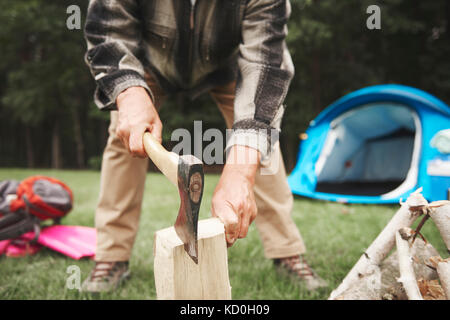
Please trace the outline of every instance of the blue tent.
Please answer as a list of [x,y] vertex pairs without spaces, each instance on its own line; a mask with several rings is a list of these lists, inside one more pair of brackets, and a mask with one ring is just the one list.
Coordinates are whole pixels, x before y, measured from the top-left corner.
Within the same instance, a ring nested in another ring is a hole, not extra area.
[[431,146],[430,142],[437,133],[450,128],[450,109],[444,102],[421,90],[401,85],[378,85],[360,89],[341,98],[320,113],[318,117],[311,122],[300,144],[296,167],[287,179],[294,194],[318,199],[354,203],[397,203],[401,198],[406,199],[410,193],[419,187],[423,187],[423,195],[430,201],[447,199],[450,186],[450,154],[441,153],[438,149]]

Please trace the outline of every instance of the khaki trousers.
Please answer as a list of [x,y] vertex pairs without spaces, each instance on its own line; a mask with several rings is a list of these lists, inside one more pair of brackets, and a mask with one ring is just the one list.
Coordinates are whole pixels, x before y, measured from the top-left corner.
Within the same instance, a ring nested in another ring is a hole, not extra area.
[[[129,261],[138,228],[148,163],[148,159],[134,158],[129,154],[116,134],[116,128],[118,113],[112,110],[109,131],[109,138],[103,155],[99,201],[96,211],[95,222],[97,233],[96,261]],[[281,151],[277,148],[272,154],[273,159],[278,156],[279,165],[278,170],[274,175],[257,175],[254,190],[258,212],[255,222],[263,243],[266,258],[282,258],[304,253],[306,249],[300,234],[291,217],[291,212],[293,204],[293,197],[287,182]],[[213,89],[210,93],[224,117],[228,128],[231,128],[233,121],[233,110],[235,83],[231,83],[225,86]],[[165,98],[163,91],[148,75],[146,79],[155,97],[155,105],[158,110]]]

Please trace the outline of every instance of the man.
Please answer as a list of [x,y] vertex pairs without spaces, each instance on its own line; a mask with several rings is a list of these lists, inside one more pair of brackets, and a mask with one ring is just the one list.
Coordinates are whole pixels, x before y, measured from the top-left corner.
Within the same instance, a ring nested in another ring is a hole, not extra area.
[[[100,197],[96,213],[97,243],[96,264],[90,276],[83,285],[84,290],[94,292],[112,290],[129,274],[128,263],[138,226],[148,160],[142,142],[143,132],[148,131],[161,142],[162,124],[157,113],[166,95],[181,91],[193,98],[204,92],[209,92],[221,111],[229,128],[235,129],[227,147],[228,157],[212,200],[212,213],[224,222],[227,242],[230,247],[238,238],[244,238],[251,223],[255,218],[264,246],[266,256],[274,260],[276,264],[294,274],[312,290],[325,285],[303,259],[305,247],[298,231],[290,216],[293,198],[286,181],[286,175],[278,143],[271,141],[270,130],[279,130],[284,108],[283,104],[294,70],[285,42],[286,24],[290,11],[289,1],[283,0],[146,0],[90,0],[85,31],[88,47],[86,60],[97,83],[95,102],[101,110],[111,110],[110,136],[103,156]],[[266,165],[279,160],[279,169],[273,175],[262,175],[259,170],[260,164]],[[248,159],[243,163],[233,164],[231,159]]]

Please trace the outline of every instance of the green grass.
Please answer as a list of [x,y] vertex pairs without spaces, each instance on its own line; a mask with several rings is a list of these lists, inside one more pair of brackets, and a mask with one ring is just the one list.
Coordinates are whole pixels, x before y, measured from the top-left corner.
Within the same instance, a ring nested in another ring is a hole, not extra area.
[[[229,270],[233,299],[326,299],[333,288],[337,286],[363,252],[383,228],[397,210],[398,206],[358,205],[349,205],[295,198],[293,217],[303,237],[307,247],[307,259],[319,274],[330,283],[330,287],[313,293],[305,291],[301,285],[292,282],[290,278],[276,272],[271,261],[263,257],[263,250],[256,227],[252,225],[246,239],[240,240],[229,250]],[[178,208],[178,192],[161,174],[148,174],[139,232],[136,241],[131,262],[132,278],[116,292],[99,296],[105,299],[156,299],[153,270],[153,236],[155,231],[173,224]],[[66,289],[67,267],[71,265],[80,266],[83,280],[87,277],[93,265],[91,260],[76,261],[48,249],[43,249],[37,255],[21,258],[0,258],[0,299],[87,299],[92,298],[75,290]],[[89,171],[69,171],[6,169],[0,169],[0,181],[6,179],[22,179],[35,174],[42,174],[58,178],[67,183],[74,192],[74,210],[63,220],[63,224],[94,226],[94,214],[99,188],[99,172]],[[206,218],[210,216],[210,207],[212,194],[219,175],[207,175],[204,196],[199,218]],[[425,226],[422,232],[445,258],[445,246],[431,220]]]

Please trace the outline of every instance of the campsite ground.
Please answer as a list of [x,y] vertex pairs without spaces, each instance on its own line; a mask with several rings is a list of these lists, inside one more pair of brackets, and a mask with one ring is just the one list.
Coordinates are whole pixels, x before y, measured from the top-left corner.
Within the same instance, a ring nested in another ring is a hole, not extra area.
[[[233,299],[326,299],[333,288],[335,288],[366,248],[383,228],[395,212],[399,206],[359,205],[349,205],[295,198],[293,217],[302,234],[308,248],[307,259],[320,275],[329,282],[330,288],[309,294],[301,285],[291,282],[289,277],[277,273],[270,260],[264,258],[262,245],[254,224],[251,228],[247,238],[239,241],[229,250],[229,270]],[[155,231],[172,225],[178,210],[177,190],[160,174],[152,173],[148,175],[139,233],[137,237],[131,262],[132,278],[117,292],[99,296],[105,299],[155,299],[153,267],[153,236]],[[0,258],[0,299],[90,299],[90,296],[66,288],[67,268],[72,265],[80,266],[82,279],[87,277],[93,264],[90,260],[75,261],[49,250],[45,249],[34,256],[22,258]],[[75,202],[73,211],[63,220],[63,224],[94,226],[94,211],[99,191],[99,172],[89,171],[64,171],[9,169],[0,169],[0,181],[6,179],[22,179],[31,175],[40,174],[56,177],[67,183],[74,191]],[[207,175],[204,198],[200,214],[202,219],[209,217],[209,210],[214,187],[218,180],[218,175]],[[430,221],[425,226],[422,233],[445,257],[445,248],[436,228]]]

